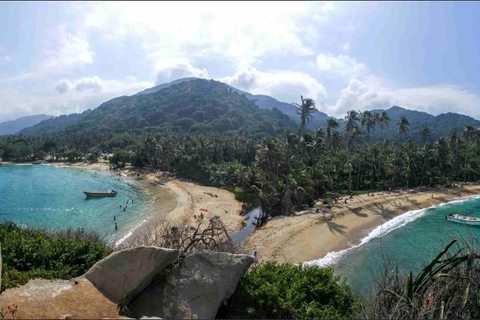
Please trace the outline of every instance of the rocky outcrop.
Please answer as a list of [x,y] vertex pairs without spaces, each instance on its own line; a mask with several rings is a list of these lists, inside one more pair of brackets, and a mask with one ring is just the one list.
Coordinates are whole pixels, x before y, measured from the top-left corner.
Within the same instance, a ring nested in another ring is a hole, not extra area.
[[135,317],[150,316],[156,316],[164,318],[183,318],[210,319],[214,318],[222,301],[229,298],[234,291],[240,278],[254,261],[250,255],[242,255],[204,251],[195,253],[185,258],[180,265],[164,278],[158,279],[148,286],[130,305],[130,310]]
[[162,272],[167,267],[177,260],[178,254],[178,250],[154,247],[135,247],[137,248],[127,249],[113,253],[97,263],[85,274],[85,277],[93,283],[96,288],[112,301],[118,304],[126,300],[130,300],[142,291],[153,281],[154,277]]
[[158,318],[207,319],[214,318],[222,301],[229,298],[234,291],[240,278],[253,262],[253,258],[248,255],[204,251],[195,253],[176,263],[179,251],[154,247],[138,247],[113,253],[93,266],[84,276],[71,280],[31,280],[24,286],[7,290],[0,295],[0,308],[19,306],[15,318],[115,318],[120,316],[117,310],[123,310],[125,316]]
[[31,280],[24,286],[7,290],[1,294],[0,307],[5,310],[9,307],[17,307],[15,318],[20,319],[64,319],[68,318],[77,319],[86,319],[115,318],[119,317],[117,310],[117,305],[102,295],[89,281],[84,278],[80,278],[73,280],[43,280],[39,279]]

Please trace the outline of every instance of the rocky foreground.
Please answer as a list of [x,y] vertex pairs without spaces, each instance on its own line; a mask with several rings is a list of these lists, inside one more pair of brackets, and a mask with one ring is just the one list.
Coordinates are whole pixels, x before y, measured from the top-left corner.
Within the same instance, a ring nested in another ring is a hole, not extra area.
[[3,311],[16,308],[13,315],[6,314],[3,318],[44,318],[57,319],[80,318],[158,317],[163,318],[191,318],[195,319],[214,318],[221,303],[232,295],[240,278],[254,261],[249,255],[203,251],[194,253],[180,260],[178,250],[144,246],[115,252],[97,263],[83,276],[70,280],[46,280],[38,279],[32,280],[22,287],[7,290],[0,295],[0,305]]

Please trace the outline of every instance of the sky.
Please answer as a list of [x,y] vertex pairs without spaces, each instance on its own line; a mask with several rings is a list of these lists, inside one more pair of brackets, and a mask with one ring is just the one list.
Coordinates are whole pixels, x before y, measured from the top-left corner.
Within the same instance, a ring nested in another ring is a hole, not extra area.
[[75,113],[96,107],[109,99],[123,95],[130,95],[147,88],[183,77],[195,77],[218,80],[254,94],[266,94],[285,102],[298,102],[301,95],[314,99],[319,110],[332,116],[343,117],[350,109],[361,110],[399,106],[435,114],[456,112],[480,119],[480,40],[477,34],[480,29],[480,3],[474,2],[179,2],[0,2],[0,121],[41,113],[55,115]]

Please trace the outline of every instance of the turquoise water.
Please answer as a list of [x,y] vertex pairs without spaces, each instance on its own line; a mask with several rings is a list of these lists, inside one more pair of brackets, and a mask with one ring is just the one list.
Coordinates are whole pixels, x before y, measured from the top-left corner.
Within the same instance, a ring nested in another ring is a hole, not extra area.
[[[130,230],[146,218],[147,214],[144,209],[147,204],[147,195],[138,188],[126,182],[124,178],[119,178],[72,169],[67,169],[45,165],[18,166],[12,165],[0,166],[0,221],[10,221],[29,226],[57,230],[64,230],[70,227],[99,232],[108,241],[112,243],[117,242],[128,234]],[[82,191],[95,190],[108,190],[113,189],[119,193],[116,197],[87,199]],[[133,204],[129,203],[126,213],[119,205],[125,206],[127,200],[133,200]],[[119,231],[115,231],[114,214]]]
[[324,258],[313,262],[318,265],[328,265],[333,263],[336,273],[345,276],[348,282],[356,292],[368,296],[375,283],[380,277],[384,269],[384,263],[388,262],[389,270],[393,270],[393,265],[399,265],[399,271],[411,271],[418,272],[433,258],[437,255],[440,250],[453,239],[463,239],[468,240],[470,244],[476,244],[477,239],[480,239],[480,227],[475,227],[449,222],[443,217],[452,212],[480,217],[480,199],[470,199],[468,200],[458,200],[436,207],[408,212],[389,221],[374,230],[362,240],[359,246],[339,252],[331,253]]

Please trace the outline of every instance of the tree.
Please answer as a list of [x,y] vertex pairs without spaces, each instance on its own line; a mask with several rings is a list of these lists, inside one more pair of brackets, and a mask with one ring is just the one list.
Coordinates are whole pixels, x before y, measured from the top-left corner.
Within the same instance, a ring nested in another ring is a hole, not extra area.
[[403,116],[397,121],[398,131],[398,132],[405,135],[407,134],[409,130],[409,126],[410,124],[407,118]]
[[347,116],[345,117],[346,123],[347,145],[347,157],[348,177],[348,191],[350,195],[352,191],[352,170],[353,170],[350,158],[350,152],[351,146],[355,138],[360,135],[360,131],[358,123],[359,119],[359,114],[356,110],[352,110],[347,112]]
[[326,122],[327,138],[327,145],[329,145],[330,147],[332,136],[332,132],[336,132],[335,131],[339,126],[337,121],[333,118],[329,118]]
[[431,131],[429,127],[427,126],[422,126],[421,131],[420,129],[419,133],[424,143],[426,140],[426,138],[431,136]]
[[388,127],[390,120],[389,116],[388,115],[384,110],[381,114],[377,113],[376,116],[376,121],[379,125],[380,129],[380,135],[382,138],[382,134],[384,126],[386,126]]
[[306,125],[313,116],[313,113],[316,109],[314,100],[309,98],[304,99],[302,95],[301,98],[301,104],[293,103],[291,103],[297,107],[297,114],[300,115],[301,119],[301,123],[299,133],[300,137],[301,135],[302,137],[305,132]]
[[376,120],[375,116],[369,111],[363,111],[365,112],[361,113],[360,112],[362,129],[365,127],[366,127],[368,135],[370,135],[371,130],[375,128]]

